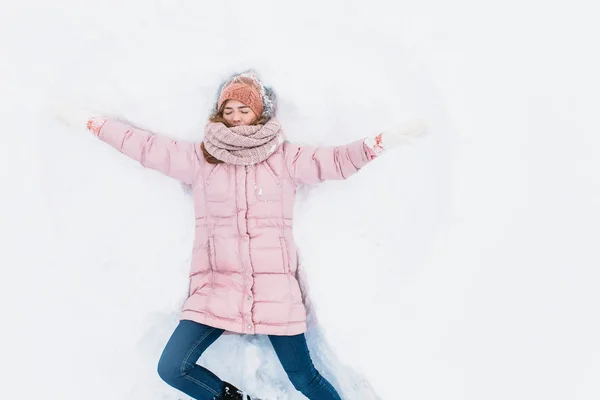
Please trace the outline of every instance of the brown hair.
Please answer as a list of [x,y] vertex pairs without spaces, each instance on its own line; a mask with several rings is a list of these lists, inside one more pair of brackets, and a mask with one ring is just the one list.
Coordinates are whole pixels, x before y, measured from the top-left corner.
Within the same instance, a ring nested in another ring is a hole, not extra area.
[[[209,121],[215,123],[222,123],[228,127],[232,126],[223,118],[223,114],[225,103],[224,103],[219,110],[216,111],[210,116]],[[220,160],[209,154],[205,147],[204,142],[202,142],[200,146],[206,161],[211,164],[219,164],[224,162]],[[265,124],[270,119],[267,117],[258,117],[251,125]]]

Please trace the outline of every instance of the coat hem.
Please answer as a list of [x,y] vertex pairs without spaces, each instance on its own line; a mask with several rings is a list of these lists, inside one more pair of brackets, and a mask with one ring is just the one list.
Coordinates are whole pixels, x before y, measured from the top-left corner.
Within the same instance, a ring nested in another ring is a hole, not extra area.
[[242,323],[237,321],[221,319],[206,313],[191,311],[183,311],[180,318],[182,320],[189,320],[230,332],[241,334],[260,334],[280,336],[292,336],[301,334],[306,332],[306,322],[301,322],[278,325],[272,325],[260,324],[252,325],[251,331]]

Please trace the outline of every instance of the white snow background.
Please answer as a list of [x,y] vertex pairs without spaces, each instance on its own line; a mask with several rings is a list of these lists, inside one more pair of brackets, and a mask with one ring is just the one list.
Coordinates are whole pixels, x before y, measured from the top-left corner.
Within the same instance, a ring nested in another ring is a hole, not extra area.
[[[600,163],[598,26],[590,2],[476,1],[138,1],[2,1],[0,16],[0,168],[1,266],[0,395],[1,399],[114,400],[189,399],[161,381],[156,372],[157,358],[177,322],[186,291],[193,234],[192,197],[180,183],[138,165],[82,129],[68,128],[49,111],[51,105],[64,102],[122,116],[136,125],[176,139],[200,140],[219,83],[232,73],[254,67],[279,96],[279,115],[289,140],[314,145],[344,144],[421,115],[429,121],[431,134],[415,144],[389,152],[346,181],[329,182],[299,191],[294,226],[311,315],[307,335],[317,368],[337,386],[345,400],[458,400],[553,399],[588,400],[600,398],[600,255]],[[269,400],[305,398],[292,388],[266,337],[243,337],[223,336],[198,361],[252,394]]]

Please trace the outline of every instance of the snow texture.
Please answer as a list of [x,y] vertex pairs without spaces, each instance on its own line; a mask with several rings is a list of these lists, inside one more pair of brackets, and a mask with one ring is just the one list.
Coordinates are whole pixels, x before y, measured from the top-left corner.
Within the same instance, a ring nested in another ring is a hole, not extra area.
[[[199,140],[221,82],[236,72],[254,68],[278,96],[278,115],[289,140],[314,145],[343,144],[399,125],[414,115],[425,117],[432,132],[427,139],[388,152],[351,179],[303,188],[298,195],[294,229],[302,265],[302,281],[310,312],[307,336],[316,365],[348,400],[600,399],[600,321],[599,317],[600,143],[598,119],[599,66],[594,38],[599,36],[596,15],[582,2],[561,3],[436,1],[223,1],[59,1],[7,2],[0,13],[0,166],[3,193],[0,197],[2,354],[0,399],[174,400],[188,398],[162,382],[156,372],[157,360],[177,321],[186,292],[194,219],[189,189],[124,157],[85,130],[65,126],[49,110],[57,102],[99,110],[176,139]],[[222,336],[198,361],[251,394],[269,400],[300,400],[278,362],[266,337]]]

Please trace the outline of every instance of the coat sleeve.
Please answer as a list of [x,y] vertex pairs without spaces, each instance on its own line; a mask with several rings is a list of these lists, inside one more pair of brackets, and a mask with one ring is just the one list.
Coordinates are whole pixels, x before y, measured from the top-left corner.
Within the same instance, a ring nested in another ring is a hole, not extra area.
[[349,177],[357,172],[368,163],[376,157],[374,153],[370,151],[364,142],[364,138],[349,144],[332,147],[326,147],[320,148],[308,146],[301,146],[285,142],[283,146],[285,161],[288,170],[293,180],[298,184],[312,184],[322,182],[326,180],[341,180]]
[[191,142],[177,141],[136,128],[122,122],[114,120],[106,120],[101,126],[98,132],[97,137],[129,157],[137,161],[144,167],[156,170],[187,184],[192,184],[197,160],[196,149],[198,145]]

